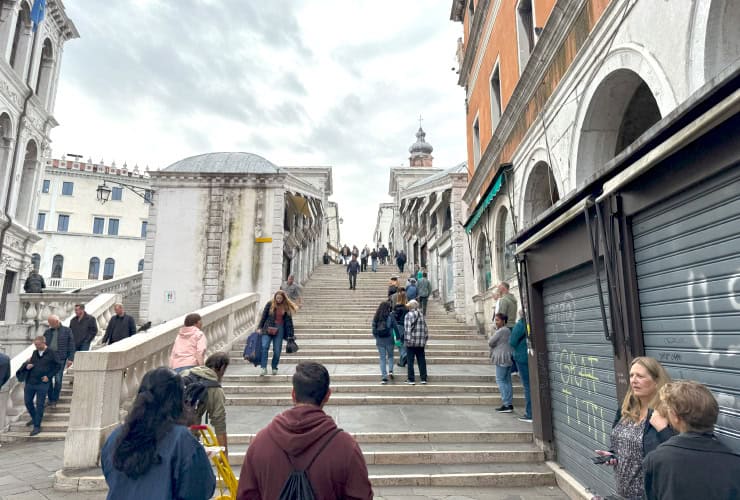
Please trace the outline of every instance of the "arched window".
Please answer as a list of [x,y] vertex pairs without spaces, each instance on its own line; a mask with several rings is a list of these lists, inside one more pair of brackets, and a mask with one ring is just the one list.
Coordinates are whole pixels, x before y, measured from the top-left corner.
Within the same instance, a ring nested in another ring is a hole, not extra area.
[[99,280],[100,264],[100,259],[96,257],[90,258],[89,264],[88,279],[93,280]]
[[35,198],[35,193],[38,189],[36,182],[38,167],[38,148],[34,140],[30,140],[26,145],[25,154],[21,178],[21,182],[16,211],[16,219],[22,224],[28,228],[30,225],[32,203]]
[[12,48],[9,61],[11,67],[21,76],[25,78],[25,73],[27,58],[31,44],[31,32],[32,28],[30,7],[26,1],[22,1],[18,15],[15,28]]
[[53,257],[51,278],[61,278],[63,271],[64,257],[58,254]]
[[112,279],[114,275],[115,267],[115,260],[111,258],[107,258],[104,263],[103,278],[105,280]]
[[137,270],[138,268],[138,272],[142,272],[144,269],[144,259],[141,259],[138,263]]
[[443,226],[443,231],[450,229],[452,226],[452,221],[451,208],[448,206],[445,213],[444,225]]
[[479,292],[482,293],[489,289],[492,285],[491,258],[489,250],[489,244],[484,234],[481,234],[479,238],[477,254],[476,258],[478,274],[478,284]]
[[51,41],[47,38],[42,45],[41,54],[41,59],[39,63],[39,68],[35,91],[42,103],[42,105],[47,105],[47,99],[50,94],[51,84],[53,80],[54,66],[54,53]]
[[41,258],[39,254],[37,253],[33,253],[35,254],[32,254],[31,262],[34,270],[38,272],[40,267],[40,262]]
[[516,274],[516,270],[513,249],[505,243],[515,236],[513,222],[506,207],[502,207],[499,212],[496,224],[496,254],[499,280],[504,281],[510,281]]

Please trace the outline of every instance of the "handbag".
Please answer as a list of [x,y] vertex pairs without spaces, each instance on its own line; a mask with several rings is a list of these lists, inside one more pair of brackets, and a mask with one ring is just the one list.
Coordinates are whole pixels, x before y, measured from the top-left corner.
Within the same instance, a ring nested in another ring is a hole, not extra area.
[[268,326],[267,329],[267,334],[271,336],[275,336],[278,332],[278,327]]
[[26,363],[24,363],[16,372],[16,377],[18,381],[18,382],[23,383],[27,381],[28,374],[29,372],[26,368]]
[[299,348],[293,337],[287,339],[286,348],[286,354],[290,354],[298,352]]

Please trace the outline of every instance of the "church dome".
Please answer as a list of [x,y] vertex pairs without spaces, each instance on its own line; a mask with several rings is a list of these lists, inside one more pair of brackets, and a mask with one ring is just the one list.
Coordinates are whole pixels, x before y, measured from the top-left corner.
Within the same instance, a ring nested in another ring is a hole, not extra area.
[[176,162],[164,169],[164,171],[173,172],[204,173],[235,173],[254,174],[277,173],[279,168],[266,159],[256,154],[244,152],[215,152],[189,157]]
[[433,148],[430,144],[425,141],[425,133],[421,127],[420,127],[416,134],[417,140],[409,149],[409,151],[412,155],[419,154],[432,154]]

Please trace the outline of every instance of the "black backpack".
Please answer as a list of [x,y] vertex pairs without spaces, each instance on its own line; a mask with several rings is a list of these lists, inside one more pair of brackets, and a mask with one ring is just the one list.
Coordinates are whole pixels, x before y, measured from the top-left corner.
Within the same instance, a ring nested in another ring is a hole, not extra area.
[[296,469],[290,456],[283,450],[293,470],[286,481],[279,495],[279,500],[315,500],[316,497],[309,479],[307,472],[317,458],[342,429],[337,429],[325,442],[303,470]]
[[185,385],[184,394],[184,403],[185,419],[188,425],[195,425],[201,423],[197,415],[199,407],[203,406],[207,403],[208,395],[208,389],[212,387],[222,387],[219,383],[199,376],[191,372],[182,377]]

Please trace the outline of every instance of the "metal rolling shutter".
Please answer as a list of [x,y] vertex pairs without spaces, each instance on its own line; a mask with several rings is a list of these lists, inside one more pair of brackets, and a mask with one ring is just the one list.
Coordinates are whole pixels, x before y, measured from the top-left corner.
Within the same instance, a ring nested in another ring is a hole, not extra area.
[[[543,284],[546,333],[548,349],[555,446],[559,463],[592,491],[605,495],[614,492],[613,468],[593,464],[590,459],[596,449],[609,449],[610,434],[617,407],[613,348],[604,335],[598,296],[593,273],[593,266],[589,264],[547,280]],[[609,313],[605,278],[603,288],[607,318]]]
[[740,166],[736,165],[719,176],[708,180],[635,216],[632,224],[641,316],[646,354],[659,360],[674,378],[697,380],[707,385],[714,393],[720,405],[720,414],[716,430],[721,439],[735,450],[740,452]]

